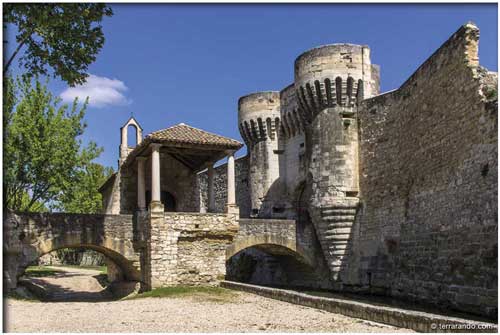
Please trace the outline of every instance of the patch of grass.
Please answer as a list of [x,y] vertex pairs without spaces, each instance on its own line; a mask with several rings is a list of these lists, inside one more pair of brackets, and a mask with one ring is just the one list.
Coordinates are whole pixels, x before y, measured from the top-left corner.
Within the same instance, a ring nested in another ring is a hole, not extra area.
[[110,283],[108,279],[107,274],[103,273],[101,273],[98,275],[93,276],[99,283],[102,287],[107,287]]
[[14,290],[6,293],[4,296],[5,299],[19,300],[26,301],[30,301],[34,302],[41,301],[38,299],[29,292],[24,289],[21,294],[18,290]]
[[149,297],[158,298],[187,298],[185,297],[194,298],[200,301],[225,302],[231,302],[237,296],[237,292],[219,287],[203,286],[173,286],[171,287],[162,287],[138,294],[128,299],[149,298]]
[[62,271],[49,267],[45,266],[29,266],[25,271],[25,275],[31,277],[38,277],[53,276],[58,273],[61,273]]
[[103,274],[107,274],[107,266],[89,266],[73,265],[69,265],[63,264],[65,265],[60,265],[61,267],[76,268],[87,269],[100,271],[102,275]]

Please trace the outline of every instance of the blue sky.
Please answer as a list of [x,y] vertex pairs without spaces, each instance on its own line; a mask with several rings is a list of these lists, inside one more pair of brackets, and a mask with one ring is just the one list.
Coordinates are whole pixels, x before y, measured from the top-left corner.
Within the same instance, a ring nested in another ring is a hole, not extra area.
[[[105,19],[103,24],[106,41],[103,49],[88,71],[93,75],[88,86],[102,88],[94,92],[94,103],[88,108],[86,119],[88,126],[84,140],[92,139],[105,149],[98,162],[116,168],[118,156],[119,129],[133,113],[144,129],[145,134],[182,122],[213,132],[241,140],[237,126],[237,101],[239,97],[255,91],[279,90],[293,82],[293,62],[300,53],[318,45],[343,42],[370,45],[372,62],[381,66],[381,91],[396,89],[461,25],[471,20],[480,27],[480,64],[497,72],[497,4],[412,5],[382,4],[260,5],[195,5],[151,4],[114,4],[114,17]],[[54,94],[69,96],[66,85],[58,80],[51,80],[50,87]],[[241,149],[237,156],[243,155],[246,149]]]

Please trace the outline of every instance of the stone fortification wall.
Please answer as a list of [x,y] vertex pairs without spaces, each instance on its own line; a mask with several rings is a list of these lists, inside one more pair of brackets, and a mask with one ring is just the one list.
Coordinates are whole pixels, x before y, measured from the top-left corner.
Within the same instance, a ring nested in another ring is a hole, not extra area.
[[360,132],[360,180],[361,204],[353,237],[353,255],[350,260],[350,283],[358,287],[369,287],[372,291],[490,316],[496,316],[497,300],[497,89],[496,76],[479,67],[478,56],[479,29],[471,23],[461,28],[418,69],[398,90],[363,101],[359,108]]
[[[251,206],[250,198],[248,173],[249,169],[248,162],[248,155],[235,159],[236,198],[236,202],[239,207],[240,213],[240,217],[244,218],[250,216]],[[218,213],[224,213],[227,200],[227,162],[214,168],[214,181],[215,203],[215,211]],[[199,173],[198,178],[200,206],[202,212],[208,212],[208,181],[207,170]]]

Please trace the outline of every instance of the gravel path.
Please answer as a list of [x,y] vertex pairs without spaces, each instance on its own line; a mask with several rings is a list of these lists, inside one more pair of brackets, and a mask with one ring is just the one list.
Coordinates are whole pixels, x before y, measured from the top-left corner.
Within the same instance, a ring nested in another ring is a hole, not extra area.
[[353,318],[244,293],[236,293],[232,302],[201,301],[196,297],[174,298],[148,298],[122,301],[89,303],[83,302],[62,303],[54,302],[47,303],[12,300],[8,299],[6,306],[7,310],[6,330],[10,332],[264,332],[400,332],[408,330],[375,324]]
[[100,273],[100,271],[89,269],[71,267],[55,266],[48,267],[58,271],[55,275],[51,276],[32,278],[26,277],[32,282],[44,287],[50,295],[47,299],[54,301],[99,301],[112,299],[111,295],[105,291],[96,278]]
[[[7,299],[5,327],[7,332],[219,332],[407,332],[408,330],[373,323],[307,307],[296,305],[242,292],[233,292],[223,299],[202,294],[173,298],[146,298],[129,300],[101,302],[37,302]],[[69,277],[77,286],[77,292],[88,286],[88,282],[78,283],[73,281],[86,280],[83,276],[76,275],[50,279],[51,284],[67,288]]]

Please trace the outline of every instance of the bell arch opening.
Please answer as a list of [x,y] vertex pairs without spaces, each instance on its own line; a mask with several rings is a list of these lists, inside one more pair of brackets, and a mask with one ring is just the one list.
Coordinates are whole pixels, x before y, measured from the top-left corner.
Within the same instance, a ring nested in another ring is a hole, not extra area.
[[133,148],[134,148],[137,146],[139,138],[139,134],[138,133],[139,131],[136,125],[134,124],[129,124],[127,127],[127,141],[128,147]]

